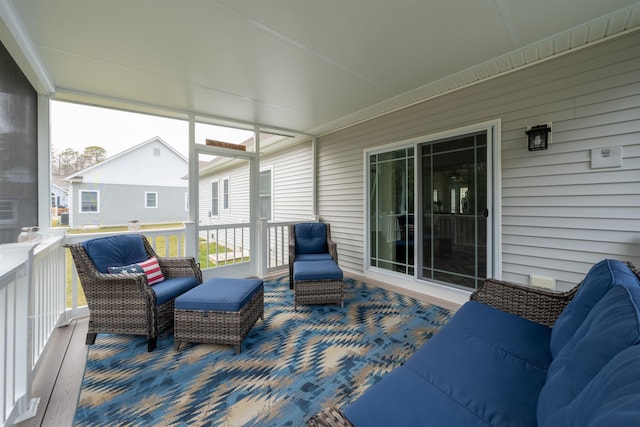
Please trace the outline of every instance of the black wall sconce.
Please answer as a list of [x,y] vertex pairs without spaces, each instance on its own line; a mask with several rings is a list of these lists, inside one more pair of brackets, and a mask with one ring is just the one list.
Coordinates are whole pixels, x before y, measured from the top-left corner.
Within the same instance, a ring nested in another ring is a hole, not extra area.
[[525,132],[528,136],[528,151],[546,150],[548,148],[549,136],[550,131],[551,133],[551,129],[547,124],[541,125],[533,126]]

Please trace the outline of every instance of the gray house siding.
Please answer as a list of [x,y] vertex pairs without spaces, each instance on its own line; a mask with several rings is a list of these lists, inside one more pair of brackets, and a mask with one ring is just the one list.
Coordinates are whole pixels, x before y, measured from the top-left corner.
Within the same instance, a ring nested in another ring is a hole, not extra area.
[[[66,178],[70,185],[70,226],[76,228],[88,225],[126,225],[130,219],[137,219],[142,224],[165,222],[180,222],[188,219],[185,196],[188,191],[188,182],[183,178],[187,172],[188,160],[158,137],[146,141]],[[94,213],[80,212],[80,193],[84,190],[95,190],[99,192],[99,212]],[[145,208],[145,192],[157,192],[157,208]]]
[[[499,231],[502,236],[502,278],[527,285],[530,273],[556,277],[558,288],[567,288],[578,283],[593,263],[605,257],[624,259],[640,264],[640,32],[636,33],[585,49],[391,113],[346,129],[318,138],[318,207],[321,220],[332,223],[332,235],[342,249],[340,262],[346,269],[361,273],[365,270],[365,207],[367,190],[364,185],[363,150],[492,120],[501,120],[501,190],[502,220]],[[552,143],[547,151],[529,152],[526,147],[525,127],[548,122],[552,123]],[[591,169],[591,149],[622,146],[623,162],[622,167]]]
[[[93,184],[75,183],[72,185],[73,191],[73,197],[79,200],[81,191],[94,190],[99,192],[99,212],[94,213],[80,212],[79,203],[73,203],[73,227],[79,227],[90,225],[110,226],[127,225],[130,219],[137,219],[147,224],[160,223],[182,222],[188,220],[188,213],[185,209],[185,196],[188,188],[168,187],[158,187],[122,184]],[[157,208],[145,208],[145,192],[157,192]]]

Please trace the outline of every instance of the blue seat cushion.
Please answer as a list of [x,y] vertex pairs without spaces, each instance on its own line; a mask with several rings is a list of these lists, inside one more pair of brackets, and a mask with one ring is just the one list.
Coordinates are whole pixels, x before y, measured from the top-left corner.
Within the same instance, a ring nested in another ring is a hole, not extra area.
[[550,365],[545,385],[540,394],[538,404],[538,419],[545,424],[550,419],[559,419],[558,412],[563,412],[566,421],[573,415],[565,412],[564,408],[572,403],[607,364],[619,353],[628,347],[640,344],[640,283],[634,278],[636,283],[618,284],[611,288],[589,313],[587,317]]
[[354,426],[404,426],[408,427],[419,426],[463,426],[468,427],[477,426],[488,427],[483,421],[470,412],[464,410],[460,410],[460,406],[454,399],[450,399],[427,380],[409,369],[405,369],[401,367],[394,370],[385,376],[377,383],[366,390],[364,394],[343,409],[343,413]]
[[587,426],[601,426],[636,427],[640,425],[640,345],[634,345],[624,350],[618,354],[609,362],[604,367],[585,388],[575,400],[544,419],[540,427]]
[[338,280],[343,278],[343,273],[336,262],[332,260],[326,260],[322,261],[298,261],[294,262],[293,273],[294,280],[298,281],[325,280]]
[[153,285],[152,289],[156,295],[156,301],[159,306],[173,299],[198,286],[198,279],[194,276],[189,276],[187,277],[179,277],[166,279]]
[[148,256],[144,247],[141,235],[137,234],[128,234],[124,235],[109,236],[88,240],[82,243],[89,257],[93,262],[99,272],[104,273],[108,273],[108,267],[115,267],[128,265],[138,263],[147,260]]
[[320,223],[299,223],[294,225],[295,229],[295,247],[296,255],[301,254],[305,254],[328,253],[327,237],[326,224]]
[[594,265],[585,277],[577,293],[560,315],[556,321],[553,328],[550,347],[552,355],[555,358],[581,325],[591,310],[606,293],[616,284],[634,280],[635,276],[628,266],[619,260],[605,259]]
[[257,278],[249,279],[219,278],[214,278],[178,297],[175,302],[175,309],[199,311],[212,311],[235,312],[240,311],[253,297],[259,290],[263,289],[263,281]]
[[344,413],[354,425],[451,426],[500,426],[505,425],[536,426],[536,397],[543,385],[550,358],[548,347],[550,336],[549,328],[471,300],[462,306],[449,322],[417,351],[404,365],[386,376],[345,409]]
[[296,255],[295,260],[296,261],[316,261],[331,260],[333,259],[329,253],[314,253],[312,254],[300,254]]

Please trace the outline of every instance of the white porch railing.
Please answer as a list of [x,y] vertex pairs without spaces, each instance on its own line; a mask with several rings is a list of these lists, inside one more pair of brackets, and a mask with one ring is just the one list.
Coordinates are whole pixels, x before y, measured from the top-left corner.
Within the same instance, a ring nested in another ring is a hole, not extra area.
[[[31,397],[31,383],[55,327],[66,325],[72,319],[88,315],[77,273],[69,253],[62,245],[66,242],[81,242],[89,239],[128,232],[65,234],[62,228],[59,236],[52,236],[34,247],[30,243],[0,245],[0,318],[5,320],[0,328],[0,375],[4,379],[0,391],[0,416],[4,425],[10,425],[15,422],[35,415],[39,399]],[[224,254],[225,261],[244,262],[248,259],[250,235],[248,223],[198,227],[198,232],[192,224],[187,227],[135,231],[146,236],[156,251],[161,256],[184,256],[189,253],[190,239],[203,230],[209,237],[200,242],[200,248],[207,250],[214,240],[231,250]],[[288,222],[270,223],[263,221],[261,227],[263,247],[260,274],[264,275],[287,268],[288,262]],[[223,254],[216,244],[216,257]],[[210,250],[204,254],[208,260],[212,254]],[[226,264],[220,263],[208,267]]]
[[286,268],[289,263],[289,234],[288,229],[290,222],[272,222],[270,223],[266,223],[266,232],[263,240],[265,243],[266,267],[266,272],[271,273]]

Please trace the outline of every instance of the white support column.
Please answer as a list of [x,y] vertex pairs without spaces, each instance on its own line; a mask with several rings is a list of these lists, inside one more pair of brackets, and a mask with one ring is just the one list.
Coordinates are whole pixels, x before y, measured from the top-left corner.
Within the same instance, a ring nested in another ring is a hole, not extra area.
[[195,118],[193,114],[189,114],[188,120],[189,156],[189,164],[188,168],[189,182],[189,222],[185,224],[185,231],[186,235],[185,240],[185,253],[189,256],[193,256],[198,260],[198,244],[199,204],[199,159],[196,151],[195,130]]
[[51,181],[50,160],[51,156],[50,135],[50,103],[48,95],[39,95],[37,98],[37,133],[38,173],[38,225],[42,231],[46,233],[51,226]]
[[250,192],[249,196],[250,200],[250,256],[253,274],[257,275],[261,275],[264,268],[261,261],[265,243],[262,238],[260,215],[259,190],[260,186],[260,129],[258,125],[254,125],[255,152],[255,157],[250,159]]

